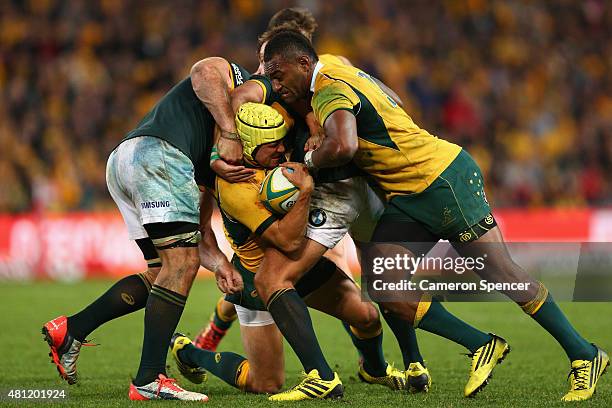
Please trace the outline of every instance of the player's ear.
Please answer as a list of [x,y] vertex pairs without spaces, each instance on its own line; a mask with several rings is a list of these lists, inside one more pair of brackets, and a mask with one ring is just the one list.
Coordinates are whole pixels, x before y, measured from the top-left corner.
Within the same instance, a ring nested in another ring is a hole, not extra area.
[[308,72],[312,62],[309,56],[305,55],[302,55],[298,57],[298,62],[300,69],[304,72]]

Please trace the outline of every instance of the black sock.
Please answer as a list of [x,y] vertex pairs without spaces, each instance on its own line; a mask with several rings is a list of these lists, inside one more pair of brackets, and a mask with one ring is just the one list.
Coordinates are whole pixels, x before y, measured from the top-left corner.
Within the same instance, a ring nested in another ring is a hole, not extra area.
[[422,364],[424,363],[419,348],[415,330],[413,324],[410,322],[401,318],[392,312],[385,310],[381,307],[381,314],[393,332],[400,348],[402,355],[405,369],[408,369],[410,363],[418,362]]
[[294,289],[281,289],[272,294],[268,303],[267,308],[272,315],[277,326],[300,360],[307,374],[313,369],[317,369],[321,378],[328,381],[334,378],[333,372],[324,357],[312,325],[312,322],[305,303]]
[[71,335],[79,341],[83,342],[88,335],[101,325],[109,321],[141,309],[145,307],[149,294],[150,288],[150,284],[142,274],[136,274],[125,277],[117,282],[101,296],[83,310],[72,316],[68,317],[68,328]]
[[187,297],[157,285],[153,285],[151,292],[146,305],[145,316],[144,337],[140,364],[137,376],[133,381],[134,385],[139,386],[147,384],[156,380],[159,374],[166,374],[165,367],[167,352],[171,337],[176,328],[184,308]]

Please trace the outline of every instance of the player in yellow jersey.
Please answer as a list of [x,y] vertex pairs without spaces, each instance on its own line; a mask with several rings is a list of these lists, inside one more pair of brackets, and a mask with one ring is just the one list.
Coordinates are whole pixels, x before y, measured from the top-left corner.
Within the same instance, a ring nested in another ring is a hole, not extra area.
[[[269,251],[277,251],[287,254],[298,252],[303,246],[313,181],[303,165],[296,163],[286,163],[283,173],[300,191],[299,199],[288,213],[282,218],[270,212],[259,200],[259,191],[268,169],[274,168],[284,159],[285,147],[283,140],[292,120],[283,110],[284,116],[273,108],[262,104],[246,103],[240,107],[237,116],[238,132],[243,142],[246,164],[255,170],[254,178],[233,184],[218,177],[216,185],[217,200],[223,217],[225,234],[235,253],[231,263],[243,275],[244,291],[225,297],[235,305],[248,360],[232,352],[216,353],[194,347],[189,339],[179,334],[175,335],[172,344],[172,351],[180,370],[189,379],[197,383],[202,381],[202,368],[210,371],[232,385],[250,392],[277,392],[284,381],[282,338],[273,318],[260,298],[254,284],[257,270]],[[405,379],[402,372],[393,368],[385,362],[382,352],[382,327],[376,310],[372,304],[362,302],[359,287],[328,259],[322,259],[296,283],[297,294],[310,306],[347,322],[354,336],[353,342],[364,359],[364,366],[370,375],[369,381],[385,385],[394,389],[405,389]],[[316,363],[310,367],[306,361],[305,366],[308,376],[298,389],[291,390],[290,400],[316,398],[338,398],[342,396],[342,385],[336,373],[328,380],[321,378],[324,374],[318,372]],[[303,323],[310,320],[308,315],[301,315],[300,310],[292,310],[293,315]],[[295,326],[296,336],[306,336],[310,334]],[[287,399],[287,393],[280,394],[276,399]]]
[[[348,166],[344,166],[349,168],[335,170],[336,178],[325,178],[331,183],[320,183],[314,192],[311,202],[311,217],[313,222],[309,223],[307,236],[321,245],[317,247],[309,246],[309,251],[315,253],[314,257],[318,257],[328,248],[332,248],[346,233],[353,222],[354,214],[361,214],[352,230],[356,244],[368,240],[376,220],[383,210],[382,202],[363,180],[354,177],[357,173]],[[428,391],[431,384],[431,379],[419,350],[414,329],[393,313],[383,309],[383,315],[396,337],[401,351],[406,372],[406,377],[412,392]],[[276,33],[289,28],[298,30],[310,39],[318,25],[308,9],[300,8],[287,8],[278,12],[271,18],[266,31],[260,36],[258,42],[259,50],[258,55],[260,64],[256,73],[263,73],[263,56],[266,44]],[[195,345],[201,348],[214,351],[236,317],[234,305],[220,298],[207,325],[202,329],[194,341]],[[306,143],[305,150],[314,149],[322,142],[323,131],[306,103],[292,107],[304,117],[312,136]],[[320,57],[327,63],[351,65],[350,61],[342,56],[325,54]],[[401,106],[401,100],[395,93],[379,81],[377,81],[394,99]],[[294,263],[296,269],[307,268],[302,262]],[[260,101],[265,95],[240,100],[249,100]],[[320,226],[315,223],[322,217],[326,217]],[[303,161],[303,154],[297,155],[296,160]],[[218,165],[226,165],[219,160]]]
[[[274,90],[280,93],[287,104],[299,99],[309,100],[318,121],[324,126],[326,136],[320,148],[305,154],[305,164],[312,169],[337,166],[352,160],[386,193],[387,207],[374,232],[373,241],[381,242],[434,242],[447,238],[462,256],[485,259],[485,269],[476,272],[489,281],[509,283],[516,282],[530,283],[526,292],[503,291],[559,342],[571,361],[570,388],[563,401],[588,400],[593,394],[599,379],[609,364],[609,359],[605,352],[581,337],[565,317],[543,284],[534,280],[510,258],[485,196],[483,180],[480,170],[469,154],[456,145],[437,138],[417,126],[407,114],[364,72],[355,68],[321,63],[308,39],[292,30],[278,34],[268,42],[264,57],[265,71],[272,81]],[[411,302],[397,302],[384,305],[398,313],[403,313],[418,327],[458,342],[467,336],[473,346],[470,377],[464,391],[466,396],[472,396],[482,388],[495,365],[503,359],[510,349],[506,341],[495,335],[484,337],[453,317],[436,300],[424,295],[414,311]]]

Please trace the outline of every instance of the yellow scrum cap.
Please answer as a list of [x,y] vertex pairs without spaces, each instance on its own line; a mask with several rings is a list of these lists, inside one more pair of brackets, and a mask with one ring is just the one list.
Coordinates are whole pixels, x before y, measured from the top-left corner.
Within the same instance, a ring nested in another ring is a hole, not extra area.
[[287,132],[287,128],[283,116],[275,109],[267,105],[256,103],[248,102],[241,105],[236,115],[235,119],[237,130],[243,145],[243,154],[247,159],[254,160],[253,154],[258,146],[267,143],[275,142],[284,138]]

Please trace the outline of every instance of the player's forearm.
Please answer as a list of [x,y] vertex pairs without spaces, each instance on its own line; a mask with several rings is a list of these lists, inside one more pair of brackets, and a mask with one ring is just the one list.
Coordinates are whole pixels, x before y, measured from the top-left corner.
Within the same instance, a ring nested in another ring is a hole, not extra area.
[[217,240],[211,227],[208,226],[200,229],[202,236],[202,240],[199,245],[200,263],[203,267],[213,272],[215,272],[223,266],[230,266],[227,258],[223,252],[219,249]]
[[208,190],[203,190],[200,195],[200,231],[202,239],[199,245],[200,264],[211,271],[216,272],[224,263],[228,263],[226,256],[219,248],[217,241],[212,228],[211,220],[215,203],[213,196]]
[[191,78],[192,86],[197,97],[202,102],[212,115],[222,132],[232,133],[236,133],[236,129],[234,119],[234,115],[231,105],[229,88],[227,84],[227,79],[223,77],[216,67],[202,63],[198,63],[191,69]]
[[308,156],[305,159],[307,167],[322,168],[337,167],[345,164],[351,161],[354,153],[350,146],[346,146],[339,142],[328,137],[324,139],[323,143],[320,147],[309,154],[312,161],[312,165],[307,162]]
[[297,250],[301,245],[305,238],[304,236],[308,220],[308,215],[310,204],[311,195],[312,191],[304,191],[300,191],[300,196],[292,208],[278,223],[279,235],[283,236],[286,244],[286,248],[278,248],[286,252],[291,252]]
[[324,129],[326,136],[319,148],[311,152],[307,152],[304,160],[307,167],[312,168],[324,168],[341,166],[351,161],[358,149],[358,141],[356,120],[354,114],[346,110],[337,110],[330,115],[325,121]]

